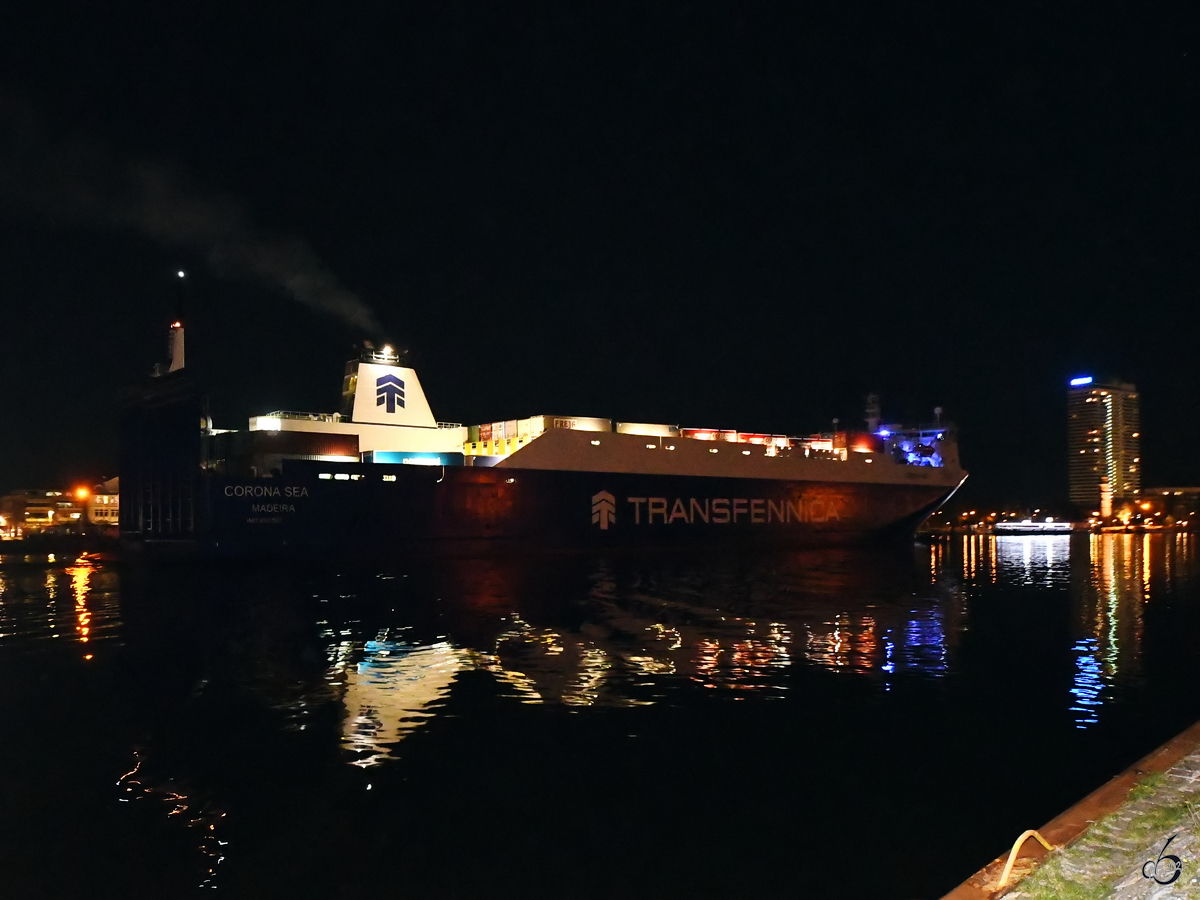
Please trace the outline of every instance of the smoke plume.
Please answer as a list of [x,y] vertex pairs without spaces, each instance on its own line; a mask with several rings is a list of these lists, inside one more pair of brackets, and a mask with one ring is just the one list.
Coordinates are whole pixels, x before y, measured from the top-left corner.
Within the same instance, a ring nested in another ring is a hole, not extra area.
[[372,337],[381,331],[374,312],[326,267],[307,243],[293,236],[271,233],[256,226],[236,198],[200,188],[181,168],[161,162],[129,159],[94,141],[49,140],[20,110],[0,109],[0,199],[9,209],[18,208],[57,224],[133,231],[166,246],[188,251],[206,259],[214,273],[222,278],[248,280],[285,292],[307,306],[333,315]]

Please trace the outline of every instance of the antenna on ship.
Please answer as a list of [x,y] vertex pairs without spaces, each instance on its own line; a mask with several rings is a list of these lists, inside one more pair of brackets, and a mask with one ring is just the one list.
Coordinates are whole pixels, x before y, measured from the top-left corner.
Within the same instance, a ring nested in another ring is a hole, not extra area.
[[866,422],[868,431],[873,434],[878,431],[881,417],[881,412],[879,398],[878,394],[872,393],[866,397],[867,403],[865,413]]
[[935,421],[935,425],[940,428],[940,423],[941,417],[943,413],[943,408],[940,406],[934,408]]

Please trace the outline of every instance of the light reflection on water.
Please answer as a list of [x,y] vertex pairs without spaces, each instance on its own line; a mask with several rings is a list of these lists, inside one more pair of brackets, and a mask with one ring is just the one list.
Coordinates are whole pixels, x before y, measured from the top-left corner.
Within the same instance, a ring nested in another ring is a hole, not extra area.
[[507,584],[503,567],[485,572],[489,604],[508,611],[493,621],[490,640],[462,643],[452,634],[440,642],[391,646],[381,660],[373,642],[342,642],[331,649],[332,672],[358,672],[345,681],[345,745],[356,765],[372,764],[395,756],[400,740],[445,705],[455,679],[468,670],[489,673],[500,685],[500,695],[528,704],[559,704],[570,707],[651,705],[669,701],[670,692],[685,682],[720,694],[768,699],[786,696],[797,666],[873,679],[886,692],[898,677],[941,678],[956,673],[955,652],[968,624],[970,603],[997,585],[1043,596],[1046,603],[1070,603],[1077,634],[1070,648],[1074,675],[1064,703],[1078,729],[1094,726],[1117,685],[1139,674],[1144,606],[1150,599],[1155,557],[1166,588],[1191,577],[1192,536],[1171,534],[1154,543],[1150,535],[1012,536],[969,535],[957,544],[935,543],[927,551],[931,574],[927,587],[862,578],[852,555],[817,573],[790,568],[737,571],[718,568],[617,572],[605,564],[587,576],[582,620],[569,627],[529,620],[520,610],[520,581]]
[[1101,665],[1098,660],[1099,654],[1098,643],[1093,639],[1084,639],[1077,641],[1071,649],[1075,655],[1075,675],[1071,692],[1077,700],[1070,708],[1077,728],[1082,729],[1098,723],[1099,708],[1102,704],[1101,697],[1105,684]]
[[164,819],[174,826],[187,829],[193,834],[202,863],[203,871],[197,887],[214,889],[218,887],[218,869],[229,853],[229,843],[219,828],[227,814],[196,794],[196,790],[177,779],[154,772],[142,750],[135,749],[133,753],[134,763],[133,768],[121,775],[115,784],[119,789],[118,802],[143,803],[157,807]]
[[[1083,729],[1097,724],[1102,706],[1118,685],[1137,677],[1140,673],[1144,607],[1151,599],[1151,564],[1155,548],[1165,551],[1175,536],[1169,535],[1152,545],[1150,534],[1089,535],[1083,560],[1076,568],[1072,584],[1073,620],[1080,638],[1075,645],[1077,674],[1072,692],[1079,702],[1071,710],[1077,713],[1076,727]],[[1161,564],[1174,576],[1191,577],[1186,566],[1173,565],[1165,558]]]
[[[1075,631],[1070,650],[1074,675],[1066,702],[1078,729],[1095,726],[1118,684],[1140,674],[1144,608],[1158,592],[1171,592],[1194,576],[1194,536],[1113,534],[1069,537],[967,535],[917,552],[928,557],[929,581],[905,578],[893,559],[873,576],[879,560],[850,552],[752,562],[601,564],[588,569],[566,600],[574,622],[555,621],[564,607],[529,608],[522,595],[530,586],[530,571],[495,560],[470,560],[438,591],[468,627],[435,635],[411,633],[403,615],[367,636],[364,621],[339,609],[358,595],[343,582],[322,594],[327,670],[321,684],[292,680],[274,686],[277,705],[302,729],[313,710],[335,701],[343,708],[343,745],[351,762],[365,767],[391,757],[402,740],[447,705],[455,682],[468,671],[492,676],[502,697],[537,705],[634,707],[666,702],[670,692],[688,683],[719,694],[769,699],[787,696],[797,667],[871,678],[886,692],[897,678],[954,676],[956,652],[974,601],[994,587],[1044,592],[1044,603],[1069,602]],[[68,639],[83,660],[120,634],[115,572],[87,556],[71,561],[22,561],[0,566],[0,647],[25,653],[49,640]],[[405,584],[386,574],[378,584]]]
[[[911,578],[911,562],[841,552],[822,556],[766,560],[750,564],[715,563],[698,569],[694,563],[601,565],[584,570],[568,602],[544,611],[526,601],[528,571],[496,561],[470,561],[456,584],[438,584],[439,604],[464,614],[463,628],[424,642],[415,632],[398,639],[356,640],[362,623],[322,621],[324,634],[347,638],[328,645],[329,673],[326,682],[343,707],[343,745],[351,762],[368,767],[398,755],[400,741],[445,707],[455,681],[469,671],[492,676],[500,697],[532,705],[552,704],[571,708],[648,706],[673,701],[674,692],[688,686],[733,699],[782,699],[794,688],[795,671],[804,669],[874,678],[886,692],[897,677],[942,677],[950,671],[953,647],[966,625],[965,597],[957,584],[936,577],[934,586]],[[331,597],[320,595],[332,616],[337,614]],[[307,696],[322,703],[328,696],[317,690]]]
[[[958,538],[959,569],[963,584],[973,586],[996,584],[1051,587],[1067,583],[1070,575],[1071,535],[1014,535],[970,534]],[[935,580],[946,573],[946,560],[952,545],[939,543],[931,548],[932,573]]]
[[[971,535],[960,538],[960,570],[964,586],[977,589],[998,580],[1003,586],[1045,589],[1045,602],[1054,602],[1066,590],[1071,608],[1075,639],[1071,649],[1074,675],[1068,703],[1077,729],[1086,729],[1099,723],[1101,710],[1119,686],[1140,676],[1145,606],[1152,601],[1155,572],[1161,575],[1160,593],[1168,595],[1194,578],[1194,534],[1117,534],[1065,536],[1013,536]],[[944,557],[934,549],[935,570]]]
[[[381,778],[380,765],[402,769],[401,756],[435,732],[439,719],[476,713],[482,704],[525,716],[553,715],[553,708],[603,723],[599,708],[623,710],[623,724],[654,716],[654,707],[711,709],[727,700],[804,718],[804,702],[832,686],[854,685],[855,697],[892,702],[905,691],[943,696],[954,678],[980,677],[978,659],[993,667],[981,676],[1002,683],[1023,666],[1037,667],[1063,731],[1100,729],[1147,669],[1146,607],[1197,597],[1195,536],[1121,534],[1035,537],[970,535],[915,548],[911,557],[858,550],[739,558],[475,559],[372,574],[266,568],[250,575],[227,573],[221,587],[237,599],[217,614],[212,638],[190,623],[184,633],[201,645],[201,678],[188,686],[193,698],[207,697],[210,679],[249,692],[289,727],[340,751],[339,759]],[[24,667],[38,653],[55,667],[87,673],[122,651],[118,571],[97,559],[0,561],[0,662],[11,658]],[[225,812],[166,755],[139,744],[128,764],[111,772],[116,798],[151,811],[197,840],[202,885],[215,888],[226,875]],[[1058,642],[1030,657],[1021,619],[1042,608],[1064,613]],[[179,587],[165,574],[142,601],[153,607]],[[1003,651],[989,656],[978,649],[1000,633]],[[142,630],[142,644],[165,640],[154,628]]]
[[343,743],[354,764],[365,767],[373,765],[388,755],[384,748],[393,746],[441,706],[458,674],[469,667],[469,654],[443,641],[423,647],[398,640],[390,640],[382,634],[356,649],[352,642],[342,642],[330,648],[332,666],[328,678],[345,708]]
[[997,577],[1004,576],[1007,583],[1049,587],[1069,583],[1070,573],[1071,538],[1067,535],[1027,536],[992,536],[989,542],[990,555],[995,559],[1000,573]]
[[79,658],[92,660],[98,642],[113,647],[120,638],[119,580],[113,567],[83,554],[68,562],[49,554],[33,557],[0,557],[0,652],[23,653],[37,650],[46,641],[66,638],[68,644],[77,647]]

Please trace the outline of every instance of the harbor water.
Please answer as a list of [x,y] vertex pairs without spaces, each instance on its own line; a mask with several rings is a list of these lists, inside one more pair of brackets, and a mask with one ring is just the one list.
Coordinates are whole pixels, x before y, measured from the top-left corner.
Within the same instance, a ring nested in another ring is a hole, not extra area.
[[127,565],[87,556],[0,555],[0,897],[469,898],[936,897],[1148,751],[1200,718],[1200,565],[1195,534],[962,537],[897,549],[715,554],[427,556],[345,564],[315,560],[248,564]]

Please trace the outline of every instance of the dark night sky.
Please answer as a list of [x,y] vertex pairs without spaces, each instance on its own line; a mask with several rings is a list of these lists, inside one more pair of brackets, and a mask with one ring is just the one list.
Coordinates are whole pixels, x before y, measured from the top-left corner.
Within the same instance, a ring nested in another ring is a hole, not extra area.
[[[886,420],[926,418],[939,403],[959,425],[973,499],[1048,504],[1065,496],[1065,378],[1076,373],[1117,373],[1142,388],[1146,482],[1200,484],[1200,402],[1197,398],[1198,176],[1197,7],[1143,6],[835,4],[596,3],[242,4],[34,3],[0,16],[0,488],[47,485],[114,473],[116,393],[165,355],[165,327],[179,303],[187,316],[189,364],[208,381],[218,425],[244,427],[246,415],[278,408],[333,409],[354,328],[253,278],[217,277],[200,238],[172,246],[117,211],[129,166],[168,166],[184,194],[241,217],[243,232],[299,238],[410,350],[438,418],[474,423],[546,412],[800,433],[860,419],[866,392],[882,394]],[[181,299],[175,269],[193,273]]]

